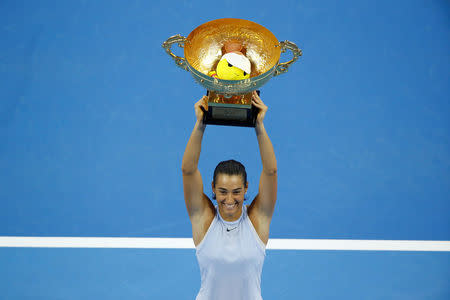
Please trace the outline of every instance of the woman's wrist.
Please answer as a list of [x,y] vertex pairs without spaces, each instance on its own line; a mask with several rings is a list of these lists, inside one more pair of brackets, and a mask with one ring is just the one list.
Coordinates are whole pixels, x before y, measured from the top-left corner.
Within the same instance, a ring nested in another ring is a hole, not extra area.
[[260,121],[256,121],[255,126],[255,131],[257,135],[258,135],[265,130],[263,121],[262,120]]
[[206,125],[203,121],[202,119],[198,119],[196,122],[196,123],[194,127],[195,129],[199,130],[204,131],[206,127]]

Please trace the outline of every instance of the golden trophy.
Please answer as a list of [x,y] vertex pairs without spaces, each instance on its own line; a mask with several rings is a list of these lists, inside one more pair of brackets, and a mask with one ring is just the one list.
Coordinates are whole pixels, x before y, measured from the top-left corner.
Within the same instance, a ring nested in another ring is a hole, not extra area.
[[[187,38],[178,34],[168,38],[162,45],[166,51],[174,60],[176,65],[190,72],[196,81],[207,89],[208,99],[208,110],[204,115],[205,124],[254,127],[257,113],[257,109],[251,103],[252,92],[257,90],[272,78],[288,71],[289,67],[302,55],[302,51],[293,43],[289,41],[279,42],[269,30],[258,24],[247,20],[230,18],[212,20],[203,24],[194,29]],[[219,69],[226,56],[229,68],[234,68],[236,62],[243,74],[237,79],[221,75]],[[170,50],[173,43],[184,49],[184,57],[177,56]],[[293,55],[290,61],[280,63],[280,55],[289,49]],[[249,60],[247,64],[244,60]]]

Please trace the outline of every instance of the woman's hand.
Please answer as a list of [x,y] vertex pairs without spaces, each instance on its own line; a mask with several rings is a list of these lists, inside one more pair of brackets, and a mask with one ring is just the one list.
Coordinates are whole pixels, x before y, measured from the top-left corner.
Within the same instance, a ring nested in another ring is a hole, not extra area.
[[268,107],[263,103],[261,99],[258,95],[256,91],[253,91],[252,96],[252,104],[259,109],[259,110],[256,121],[257,124],[261,124],[263,121],[266,113],[268,109]]
[[208,111],[208,98],[207,96],[203,96],[200,100],[196,102],[194,106],[195,110],[195,116],[196,114],[197,121],[202,122],[203,120],[204,111]]

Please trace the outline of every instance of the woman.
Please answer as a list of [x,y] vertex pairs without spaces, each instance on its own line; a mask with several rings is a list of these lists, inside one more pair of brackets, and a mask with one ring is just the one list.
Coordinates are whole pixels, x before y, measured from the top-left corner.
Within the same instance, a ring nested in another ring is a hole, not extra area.
[[268,108],[261,100],[255,91],[252,96],[252,104],[259,108],[255,129],[260,151],[263,169],[261,174],[258,194],[249,206],[243,205],[248,187],[247,176],[243,165],[233,160],[221,162],[215,169],[212,184],[213,198],[218,201],[216,207],[203,190],[203,183],[198,167],[198,162],[201,150],[201,143],[206,124],[202,123],[203,117],[203,111],[208,109],[206,95],[194,105],[197,120],[185,150],[182,163],[182,167],[185,202],[192,226],[193,238],[201,273],[201,287],[196,300],[257,300],[262,299],[260,285],[262,268],[265,255],[265,249],[269,236],[269,228],[276,200],[277,188],[277,164],[272,144],[264,127],[263,121]]

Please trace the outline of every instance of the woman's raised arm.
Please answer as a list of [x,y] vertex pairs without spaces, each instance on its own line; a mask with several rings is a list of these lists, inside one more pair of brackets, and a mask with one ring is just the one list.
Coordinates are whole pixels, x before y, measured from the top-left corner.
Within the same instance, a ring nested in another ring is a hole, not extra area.
[[277,164],[274,149],[263,123],[264,118],[268,108],[262,101],[255,91],[252,98],[252,102],[259,110],[256,122],[255,130],[259,146],[263,169],[261,173],[259,185],[258,194],[255,198],[250,207],[251,212],[250,216],[257,232],[263,242],[267,243],[269,234],[269,228],[275,205],[277,196]]
[[206,125],[202,122],[203,116],[202,108],[207,111],[207,97],[205,96],[195,104],[195,112],[197,120],[188,142],[183,156],[182,167],[184,194],[187,210],[192,223],[197,222],[198,217],[203,216],[205,209],[209,207],[211,202],[207,196],[203,193],[203,184],[201,175],[198,169],[198,165],[201,149],[202,140]]

